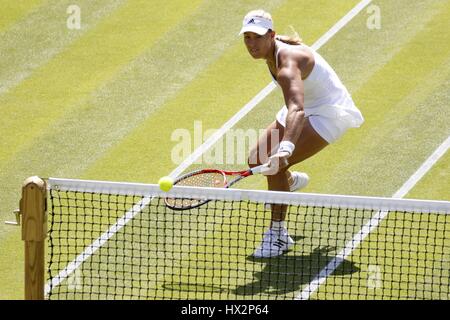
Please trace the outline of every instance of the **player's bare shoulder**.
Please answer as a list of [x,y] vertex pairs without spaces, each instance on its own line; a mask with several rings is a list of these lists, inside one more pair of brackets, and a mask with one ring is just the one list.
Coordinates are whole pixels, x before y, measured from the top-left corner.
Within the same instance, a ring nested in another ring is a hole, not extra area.
[[307,48],[304,46],[298,45],[296,46],[291,46],[283,50],[280,50],[278,57],[279,61],[279,68],[289,68],[296,67],[300,69],[302,75],[302,79],[306,79],[311,72],[315,64],[314,57],[313,53]]

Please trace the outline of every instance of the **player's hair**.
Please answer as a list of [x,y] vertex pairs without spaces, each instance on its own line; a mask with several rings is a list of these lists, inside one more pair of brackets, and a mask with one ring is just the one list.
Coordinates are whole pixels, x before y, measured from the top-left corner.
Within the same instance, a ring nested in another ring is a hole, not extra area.
[[[292,26],[290,26],[292,33],[292,35],[277,35],[276,34],[275,39],[290,45],[298,45],[302,44],[302,40],[299,36],[299,35]],[[264,18],[272,21],[272,18],[271,14],[261,9],[257,9],[259,10],[254,10],[249,12],[246,16],[246,18],[251,16]],[[271,31],[273,30],[268,30]]]
[[290,26],[292,33],[292,35],[277,35],[276,34],[275,39],[288,44],[291,45],[298,45],[302,44],[302,40],[299,35],[292,26]]

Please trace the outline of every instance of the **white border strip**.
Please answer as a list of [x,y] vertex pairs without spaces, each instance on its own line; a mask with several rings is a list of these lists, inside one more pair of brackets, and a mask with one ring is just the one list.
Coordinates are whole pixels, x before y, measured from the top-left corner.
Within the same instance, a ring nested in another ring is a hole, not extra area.
[[[243,117],[249,112],[261,101],[271,93],[276,86],[272,81],[233,117],[226,123],[212,136],[174,170],[172,172],[169,176],[176,177],[189,167],[193,163],[207,150],[225,134],[225,132],[235,125]],[[340,20],[316,42],[311,47],[316,50],[320,48],[348,23],[357,14],[372,1],[370,0],[363,0]],[[100,247],[93,247],[97,240],[90,246],[63,270],[61,271],[54,284],[53,287],[58,285],[81,265],[94,252]],[[117,223],[107,232],[109,240],[114,234],[109,231],[116,227]],[[48,283],[45,288],[45,294],[47,295],[50,290],[50,283]],[[151,199],[143,199],[143,201],[151,201]],[[104,245],[102,241],[97,244]],[[130,213],[130,211],[122,218],[122,219]],[[133,217],[138,213],[132,213]],[[121,229],[119,227],[116,232]],[[89,255],[86,254],[92,251]]]
[[[50,178],[48,181],[48,188],[61,191],[95,193],[130,196],[141,196],[146,198],[161,197],[187,198],[200,199],[208,198],[214,200],[237,201],[241,200],[262,203],[274,203],[304,206],[311,206],[333,208],[367,210],[379,210],[400,211],[422,213],[437,213],[450,214],[450,201],[440,201],[409,199],[401,199],[377,197],[372,197],[337,195],[306,193],[296,193],[272,191],[233,189],[211,188],[203,188],[180,186],[175,186],[167,193],[160,190],[159,186],[154,184],[139,184],[99,181],[78,180]],[[150,200],[144,203],[149,204]]]
[[[296,300],[308,300],[326,280],[345,260],[373,230],[377,228],[378,226],[388,214],[388,211],[378,211],[371,219],[346,245],[327,266],[321,270],[319,274],[310,282],[296,298]],[[398,200],[409,192],[416,184],[430,169],[446,152],[450,146],[450,135],[433,153],[409,179],[405,183],[405,184],[392,196]]]

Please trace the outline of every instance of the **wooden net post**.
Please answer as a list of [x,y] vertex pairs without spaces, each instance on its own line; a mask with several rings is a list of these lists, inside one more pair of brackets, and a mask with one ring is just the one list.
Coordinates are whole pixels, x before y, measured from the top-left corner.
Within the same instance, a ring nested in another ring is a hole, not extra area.
[[45,274],[45,240],[47,233],[47,220],[46,207],[47,201],[46,196],[47,192],[46,187],[46,183],[38,177],[30,177],[24,181],[22,188],[22,197],[20,201],[20,212],[22,216],[22,238],[25,242],[25,299],[30,300],[40,300],[44,299]]

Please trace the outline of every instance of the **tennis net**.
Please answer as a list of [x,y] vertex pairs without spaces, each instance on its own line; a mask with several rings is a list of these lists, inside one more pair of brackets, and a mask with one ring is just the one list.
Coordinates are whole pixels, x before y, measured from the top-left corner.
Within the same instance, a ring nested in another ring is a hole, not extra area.
[[[48,237],[46,297],[50,299],[331,299],[450,299],[450,202],[293,193],[205,188],[175,187],[167,194],[154,185],[56,179],[49,179],[47,183],[48,193]],[[283,255],[271,258],[253,258],[253,253],[271,222],[270,204],[288,204],[287,227],[296,244]],[[166,206],[165,197],[181,199],[206,199],[211,200],[200,207],[183,211],[173,211]]]

